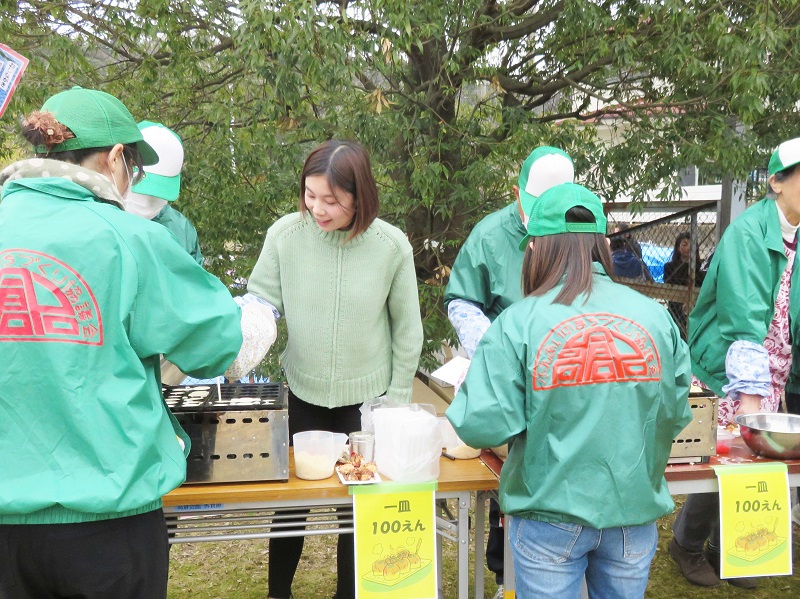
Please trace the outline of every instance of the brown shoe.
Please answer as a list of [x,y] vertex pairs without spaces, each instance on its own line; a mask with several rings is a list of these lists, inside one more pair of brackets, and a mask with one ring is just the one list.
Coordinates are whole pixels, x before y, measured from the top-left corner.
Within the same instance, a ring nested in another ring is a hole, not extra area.
[[707,587],[715,587],[720,585],[721,581],[714,569],[707,559],[703,552],[692,552],[688,551],[679,545],[674,537],[668,546],[668,553],[677,564],[684,578],[691,583],[697,585]]
[[[731,585],[739,588],[748,589],[756,589],[759,585],[757,578],[729,578],[727,579],[723,579]],[[707,560],[711,565],[718,577],[719,576],[720,570],[720,562],[721,556],[719,551],[707,548],[704,553]]]

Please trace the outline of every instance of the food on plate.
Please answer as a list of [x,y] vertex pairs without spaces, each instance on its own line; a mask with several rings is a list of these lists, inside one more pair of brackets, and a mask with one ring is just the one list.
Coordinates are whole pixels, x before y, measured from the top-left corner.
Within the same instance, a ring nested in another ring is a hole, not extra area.
[[374,479],[378,469],[374,461],[364,462],[362,455],[355,453],[351,453],[348,462],[338,465],[336,469],[346,481],[368,481]]

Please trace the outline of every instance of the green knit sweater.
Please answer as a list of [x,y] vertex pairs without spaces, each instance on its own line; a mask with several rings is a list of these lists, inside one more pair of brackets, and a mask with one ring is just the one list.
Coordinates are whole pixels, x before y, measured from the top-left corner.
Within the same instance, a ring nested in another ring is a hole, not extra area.
[[296,395],[309,403],[330,408],[357,404],[386,392],[389,398],[398,401],[409,401],[421,350],[423,337],[412,249],[404,233],[378,218],[364,232],[346,243],[347,231],[324,232],[310,217],[295,213],[281,218],[268,230],[262,252],[249,280],[248,291],[269,302],[287,319],[288,342],[281,361],[289,386]]

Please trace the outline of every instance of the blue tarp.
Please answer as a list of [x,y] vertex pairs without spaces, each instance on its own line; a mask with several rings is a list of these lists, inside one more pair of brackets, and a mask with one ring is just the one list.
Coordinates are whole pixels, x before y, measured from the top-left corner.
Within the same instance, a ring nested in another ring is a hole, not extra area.
[[670,261],[673,251],[673,247],[669,247],[661,246],[647,242],[641,242],[640,244],[642,251],[642,259],[648,267],[655,282],[660,283],[664,283],[664,267],[666,263]]

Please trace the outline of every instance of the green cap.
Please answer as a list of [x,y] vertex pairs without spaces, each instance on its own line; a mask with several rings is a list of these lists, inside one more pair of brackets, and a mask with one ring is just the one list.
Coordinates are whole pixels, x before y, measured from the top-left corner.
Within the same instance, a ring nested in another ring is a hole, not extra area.
[[[571,232],[578,233],[605,234],[607,223],[599,197],[581,185],[570,183],[564,183],[550,188],[539,196],[530,213],[527,228],[528,233],[520,243],[520,249],[524,251],[531,238]],[[575,223],[566,221],[566,213],[571,209],[578,206],[586,208],[594,215],[595,223]]]
[[772,155],[768,167],[768,174],[769,176],[786,169],[800,162],[800,138],[795,138],[781,143]]
[[47,100],[42,107],[41,111],[52,113],[59,122],[67,127],[76,136],[54,146],[48,151],[44,146],[37,146],[34,150],[38,153],[55,153],[74,150],[110,147],[118,143],[135,145],[141,156],[144,165],[154,164],[159,160],[156,152],[144,141],[135,121],[126,107],[115,97],[102,91],[86,89],[76,86],[71,89],[58,93]]
[[133,186],[132,191],[140,194],[153,196],[170,202],[176,200],[180,194],[181,175],[184,159],[184,151],[180,137],[173,131],[162,124],[143,120],[138,126],[145,140],[158,153],[158,161],[154,164],[144,167],[145,176],[138,185]]
[[537,197],[552,186],[564,183],[572,183],[574,179],[574,168],[573,161],[567,153],[560,149],[548,146],[541,146],[532,151],[523,164],[518,180],[519,191],[522,208],[525,214],[529,214],[532,206]]

